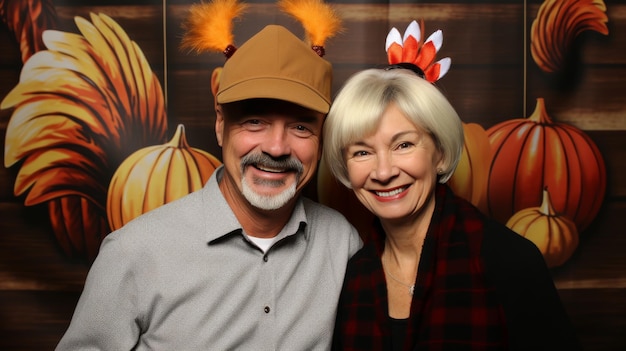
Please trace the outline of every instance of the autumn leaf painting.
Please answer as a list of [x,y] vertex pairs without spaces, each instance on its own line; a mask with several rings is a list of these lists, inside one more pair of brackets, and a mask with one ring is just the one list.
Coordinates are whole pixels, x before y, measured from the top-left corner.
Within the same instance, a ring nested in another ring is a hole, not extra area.
[[42,204],[47,205],[50,219],[57,240],[66,255],[94,259],[102,239],[110,230],[106,216],[107,189],[111,178],[119,165],[128,155],[145,146],[166,142],[167,120],[161,86],[140,48],[111,17],[103,14],[91,14],[90,21],[76,16],[75,22],[80,34],[51,30],[43,30],[42,39],[46,49],[34,53],[24,64],[18,84],[1,102],[0,109],[14,109],[7,127],[5,147],[5,167],[19,167],[14,187],[15,196],[25,195],[25,206]]

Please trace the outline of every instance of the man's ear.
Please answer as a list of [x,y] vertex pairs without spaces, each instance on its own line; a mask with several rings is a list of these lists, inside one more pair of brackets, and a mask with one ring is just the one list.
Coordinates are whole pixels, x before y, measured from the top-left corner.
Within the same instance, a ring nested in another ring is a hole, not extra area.
[[221,106],[217,102],[217,93],[219,89],[219,85],[222,69],[222,67],[216,67],[213,71],[211,77],[211,90],[214,97],[214,107],[216,114],[215,132],[218,144],[221,148],[223,139],[223,129],[224,119],[223,112]]
[[223,136],[224,126],[224,121],[223,110],[221,105],[216,103],[215,108],[216,115],[215,128],[215,132],[217,140],[218,146],[222,147]]
[[213,70],[211,77],[211,90],[214,97],[214,100],[216,106],[217,104],[217,93],[219,89],[219,85],[222,69],[222,67],[218,67]]

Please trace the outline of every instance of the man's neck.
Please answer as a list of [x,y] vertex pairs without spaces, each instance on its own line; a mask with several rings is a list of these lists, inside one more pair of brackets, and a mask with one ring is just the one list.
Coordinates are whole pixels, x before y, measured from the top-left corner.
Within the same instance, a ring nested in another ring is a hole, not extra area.
[[251,205],[240,192],[229,187],[225,183],[224,178],[219,184],[220,189],[226,201],[247,235],[262,238],[270,238],[276,236],[288,222],[294,210],[297,198],[291,199],[287,204],[280,208],[275,210],[265,210],[257,208]]

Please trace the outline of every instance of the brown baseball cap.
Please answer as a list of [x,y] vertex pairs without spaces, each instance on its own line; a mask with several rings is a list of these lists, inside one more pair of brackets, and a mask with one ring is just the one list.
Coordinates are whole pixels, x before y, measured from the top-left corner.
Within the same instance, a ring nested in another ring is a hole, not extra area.
[[225,63],[221,73],[218,91],[216,97],[219,104],[255,98],[270,98],[288,101],[325,114],[329,111],[331,98],[332,68],[331,64],[318,55],[313,49],[282,26],[276,25],[268,25],[242,45],[237,50]]

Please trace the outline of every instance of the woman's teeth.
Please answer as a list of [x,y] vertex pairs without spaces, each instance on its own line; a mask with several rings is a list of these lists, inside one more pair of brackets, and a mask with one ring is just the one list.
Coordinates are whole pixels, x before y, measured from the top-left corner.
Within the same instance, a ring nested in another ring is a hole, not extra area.
[[387,197],[394,196],[402,192],[406,189],[404,186],[403,188],[399,188],[397,189],[385,192],[375,191],[375,194],[378,196],[383,197]]

